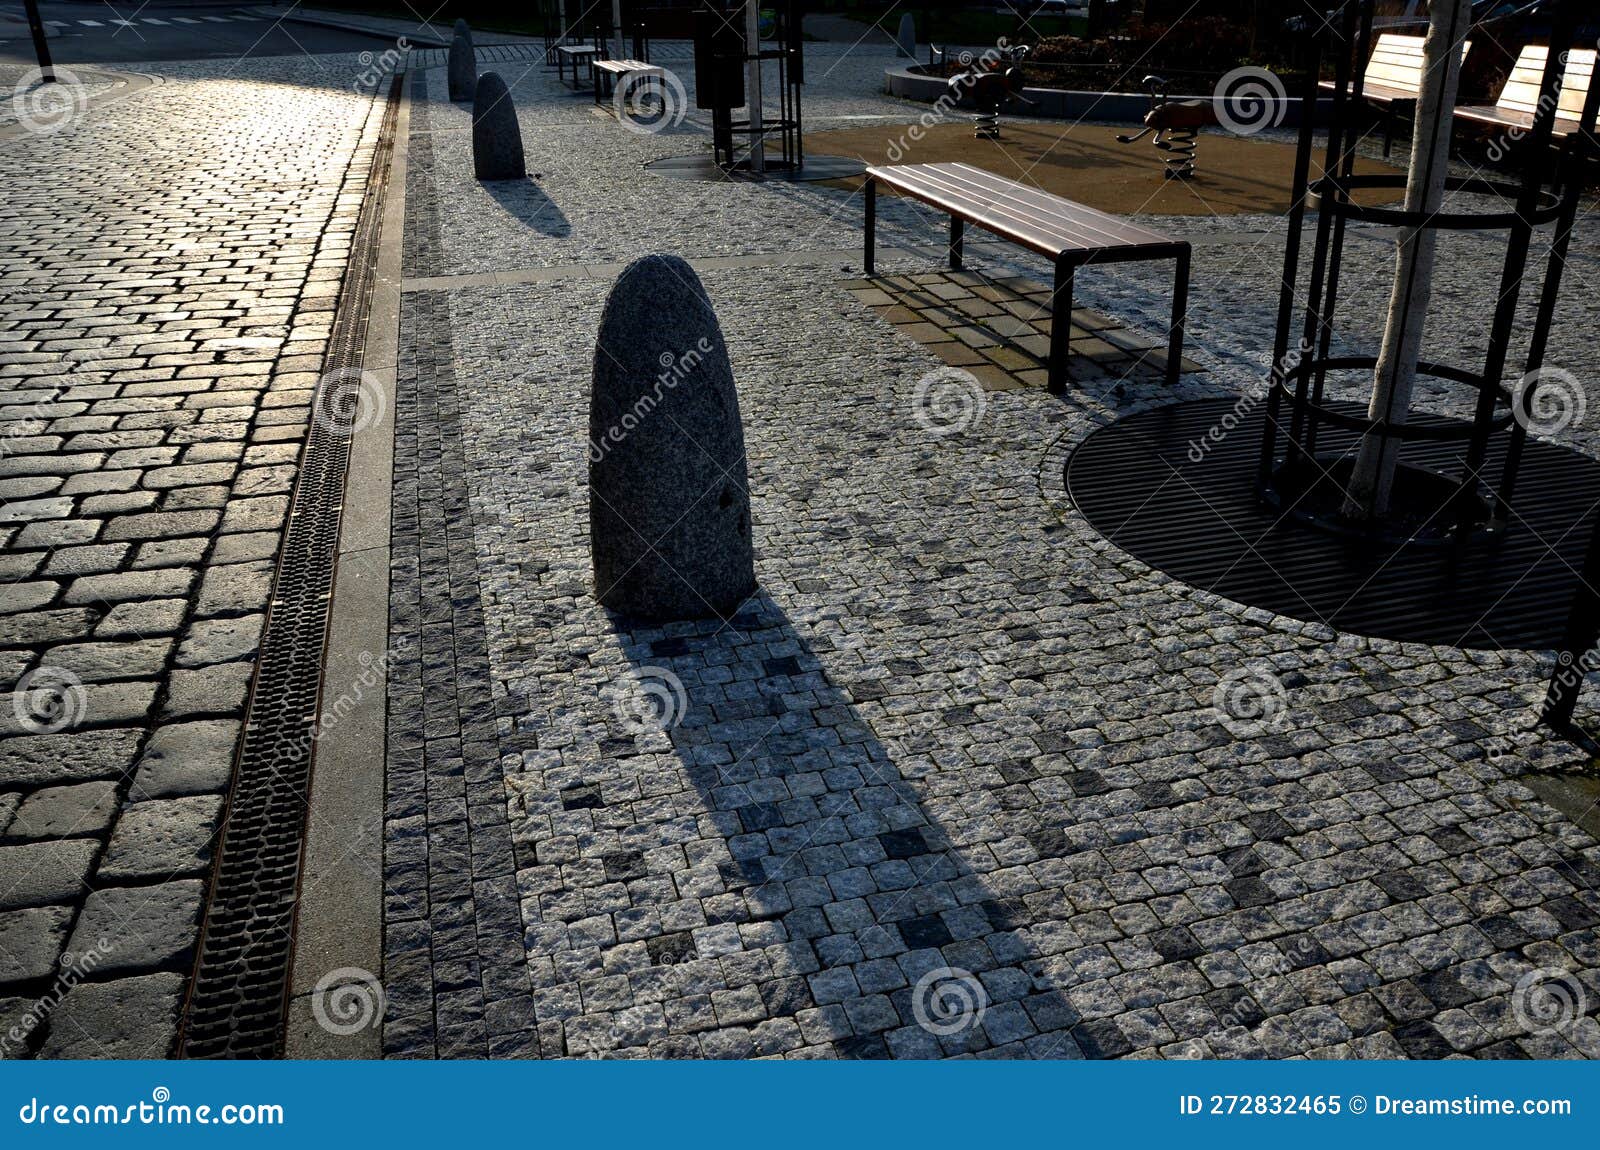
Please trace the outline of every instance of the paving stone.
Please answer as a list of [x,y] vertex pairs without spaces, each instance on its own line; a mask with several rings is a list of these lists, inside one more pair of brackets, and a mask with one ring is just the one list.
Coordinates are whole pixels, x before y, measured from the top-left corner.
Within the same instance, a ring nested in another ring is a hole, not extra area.
[[281,526],[287,512],[288,500],[286,496],[265,496],[261,497],[233,499],[229,501],[223,513],[220,529],[224,534],[239,532],[243,533],[276,532]]
[[216,529],[220,517],[217,511],[210,509],[168,511],[118,516],[111,519],[102,532],[102,538],[109,541],[162,539],[209,534]]
[[163,599],[140,602],[117,603],[93,630],[96,638],[107,639],[176,633],[181,627],[188,608],[187,601],[180,599]]
[[56,596],[60,585],[50,580],[10,584],[0,588],[0,615],[22,612],[33,612],[50,603]]
[[164,540],[147,542],[140,545],[132,566],[136,569],[177,566],[184,567],[197,567],[203,560],[210,541],[198,538],[194,539]]
[[147,640],[115,643],[111,642],[82,643],[53,647],[42,656],[42,663],[74,675],[84,682],[137,678],[157,678],[162,673],[173,642],[165,639]]
[[94,624],[97,614],[91,609],[76,608],[47,611],[37,611],[22,615],[0,616],[0,646],[33,646],[88,635]]
[[196,608],[196,615],[201,618],[219,615],[233,615],[262,610],[269,601],[274,570],[271,563],[259,561],[255,562],[210,567],[206,570]]
[[216,538],[212,548],[211,561],[216,564],[236,564],[252,560],[273,559],[277,554],[279,546],[279,534],[274,531],[222,534]]
[[129,729],[92,730],[40,735],[24,735],[0,740],[0,788],[32,788],[100,779],[118,779],[131,769],[143,730]]
[[194,571],[187,569],[163,569],[155,570],[79,577],[72,582],[64,598],[65,602],[71,604],[92,604],[155,600],[185,595],[194,581]]
[[209,720],[157,727],[139,760],[129,796],[137,800],[220,793],[226,791],[231,777],[234,753],[241,724],[228,720]]
[[40,1057],[74,1059],[162,1059],[171,1057],[176,1048],[179,1014],[187,981],[177,973],[162,973],[103,982],[81,983],[69,990],[49,1016],[49,1028],[40,1050]]
[[48,978],[57,971],[57,959],[63,948],[73,911],[67,907],[40,907],[0,912],[0,987],[33,982]]
[[0,910],[78,902],[83,896],[88,877],[99,852],[99,843],[89,839],[65,839],[0,846]]
[[189,628],[179,649],[177,660],[179,666],[191,667],[235,661],[252,655],[256,652],[265,616],[257,614],[233,618],[195,620]]
[[67,547],[56,550],[50,556],[45,568],[46,575],[60,578],[86,574],[97,574],[116,570],[121,564],[129,549],[127,544],[104,544],[89,546]]
[[242,714],[254,668],[252,663],[233,663],[194,669],[175,669],[168,679],[168,694],[161,713],[164,721],[202,716]]
[[124,881],[142,878],[166,878],[203,871],[213,854],[215,835],[221,821],[222,797],[204,795],[193,797],[137,801],[121,814],[97,874],[97,881]]
[[109,828],[118,808],[117,782],[108,780],[57,787],[48,787],[33,792],[21,801],[8,828],[0,827],[6,839],[23,841],[56,839],[103,834]]
[[164,969],[187,971],[198,937],[198,923],[204,888],[202,881],[183,879],[153,886],[101,888],[89,895],[74,929],[68,949],[80,954],[97,947],[104,956],[96,967],[97,976]]

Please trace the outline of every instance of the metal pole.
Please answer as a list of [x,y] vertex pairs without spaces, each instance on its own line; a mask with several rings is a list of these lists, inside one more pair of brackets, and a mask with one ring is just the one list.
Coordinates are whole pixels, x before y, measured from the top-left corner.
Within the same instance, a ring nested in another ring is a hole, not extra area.
[[1542,721],[1558,729],[1569,728],[1588,665],[1587,658],[1600,636],[1600,595],[1595,588],[1595,581],[1600,578],[1600,520],[1597,520],[1580,573],[1558,658],[1558,664],[1550,682],[1542,713]]
[[36,53],[44,82],[54,82],[56,78],[47,42],[45,29],[38,7],[38,0],[25,0],[26,13]]

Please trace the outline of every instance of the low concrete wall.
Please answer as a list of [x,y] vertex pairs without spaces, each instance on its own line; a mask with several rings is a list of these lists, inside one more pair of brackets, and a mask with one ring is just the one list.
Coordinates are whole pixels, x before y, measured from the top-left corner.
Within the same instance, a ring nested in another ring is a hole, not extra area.
[[[1063,119],[1086,119],[1116,123],[1141,124],[1150,106],[1148,94],[1082,91],[1029,87],[1022,94],[1032,105],[1013,104],[1006,109],[1006,115],[1021,115]],[[920,74],[918,65],[886,70],[886,89],[891,95],[932,104],[946,95],[946,78]],[[1283,100],[1283,117],[1277,126],[1296,127],[1300,123],[1303,100],[1291,97]],[[1323,99],[1316,102],[1318,123],[1325,123],[1331,111],[1331,99]],[[1196,95],[1173,95],[1174,101],[1212,99],[1211,93]],[[959,106],[970,110],[974,103],[967,97]]]

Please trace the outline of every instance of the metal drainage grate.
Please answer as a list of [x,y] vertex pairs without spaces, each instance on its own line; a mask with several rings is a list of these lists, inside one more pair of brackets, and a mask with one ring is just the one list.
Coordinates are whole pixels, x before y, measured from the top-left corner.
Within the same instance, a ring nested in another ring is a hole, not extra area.
[[351,438],[360,390],[360,369],[376,270],[381,212],[399,106],[400,75],[391,86],[358,219],[350,262],[338,305],[291,506],[236,765],[185,1023],[181,1051],[187,1058],[270,1057],[281,1054],[310,775],[313,728],[318,702]]

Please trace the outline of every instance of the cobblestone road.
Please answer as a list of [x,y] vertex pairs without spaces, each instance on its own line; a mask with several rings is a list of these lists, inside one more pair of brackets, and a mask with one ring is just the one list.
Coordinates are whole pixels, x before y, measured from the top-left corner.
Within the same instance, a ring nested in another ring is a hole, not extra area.
[[141,67],[160,81],[106,105],[46,107],[47,132],[23,131],[0,145],[7,209],[0,221],[0,581],[0,968],[0,1051],[9,1056],[134,1057],[168,1054],[196,943],[204,893],[286,510],[366,171],[358,161],[374,99],[354,87],[355,57]]
[[[1106,420],[1173,398],[1149,380],[1086,374],[1063,400],[1033,389],[988,393],[956,434],[931,434],[912,397],[940,361],[852,297],[859,204],[837,188],[677,184],[637,174],[641,160],[704,147],[695,127],[640,138],[593,114],[546,75],[509,67],[534,181],[505,191],[472,180],[466,110],[444,103],[442,70],[428,71],[413,121],[407,275],[498,275],[417,281],[403,306],[391,626],[402,655],[391,667],[384,1046],[392,1056],[1181,1057],[1600,1056],[1600,850],[1516,779],[1529,766],[1568,762],[1570,747],[1509,738],[1539,694],[1549,661],[1524,652],[1473,652],[1367,640],[1191,592],[1105,543],[1072,508],[1061,485],[1066,450]],[[761,591],[729,625],[630,627],[597,608],[589,586],[584,440],[590,363],[611,262],[650,250],[696,257],[724,327],[744,409]],[[1194,354],[1214,370],[1185,380],[1177,396],[1236,395],[1259,382],[1247,332],[1268,331],[1281,247],[1268,220],[1200,221]],[[808,114],[915,118],[862,83],[886,58],[811,59]],[[1080,298],[1157,333],[1165,298],[1142,274],[1103,272],[1080,283]],[[1225,724],[1213,700],[1222,677],[1265,668],[1285,689],[1272,725]],[[930,275],[927,259],[884,263],[897,285],[956,301],[986,290],[983,278]],[[941,223],[888,203],[881,243],[930,242]],[[1550,981],[1585,1005],[1561,1027],[1540,1025],[1529,1006]],[[631,702],[642,688],[670,701],[663,722],[638,722]],[[969,244],[969,268],[1042,271]],[[1441,294],[1491,281],[1476,250]],[[1375,245],[1348,266],[1352,277],[1379,269],[1388,254]],[[1567,339],[1589,322],[1578,292],[1563,319]],[[1470,348],[1480,324],[1445,333]]]

